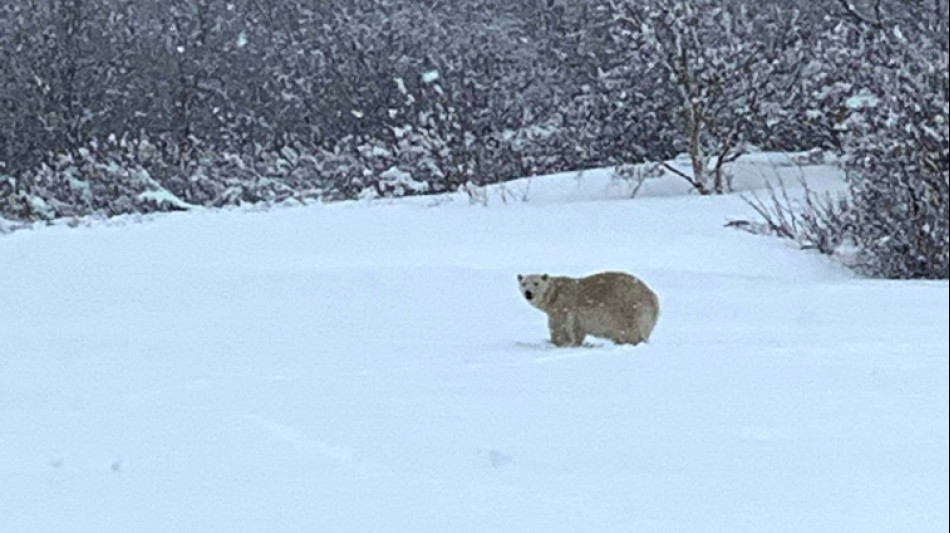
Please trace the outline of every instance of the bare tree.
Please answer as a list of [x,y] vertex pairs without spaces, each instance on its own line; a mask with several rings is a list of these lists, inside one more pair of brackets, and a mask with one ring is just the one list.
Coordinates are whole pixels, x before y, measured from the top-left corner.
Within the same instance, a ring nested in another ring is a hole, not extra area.
[[670,167],[702,194],[719,194],[731,188],[724,166],[745,153],[749,132],[755,123],[764,119],[766,102],[786,89],[780,83],[795,77],[788,72],[797,68],[796,54],[802,42],[796,11],[757,5],[743,1],[722,2],[710,0],[611,0],[617,36],[629,42],[630,60],[642,63],[637,74],[653,77],[668,93],[657,97],[657,104],[676,106],[679,126],[692,171],[689,175]]

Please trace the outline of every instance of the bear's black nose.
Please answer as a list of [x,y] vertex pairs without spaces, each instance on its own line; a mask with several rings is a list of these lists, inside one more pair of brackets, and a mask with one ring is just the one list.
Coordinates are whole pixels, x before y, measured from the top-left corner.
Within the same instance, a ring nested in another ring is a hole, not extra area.
[[533,296],[533,295],[531,291],[525,291],[524,295],[527,300],[532,300]]

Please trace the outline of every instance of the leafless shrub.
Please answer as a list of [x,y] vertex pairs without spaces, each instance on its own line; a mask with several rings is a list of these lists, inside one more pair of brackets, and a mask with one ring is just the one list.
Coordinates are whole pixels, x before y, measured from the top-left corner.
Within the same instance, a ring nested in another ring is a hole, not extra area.
[[801,249],[814,249],[824,254],[833,255],[838,253],[842,244],[847,243],[853,228],[850,215],[851,211],[849,200],[843,195],[834,196],[829,193],[820,194],[809,187],[802,175],[797,179],[804,192],[800,200],[792,199],[783,181],[779,179],[776,186],[771,182],[766,183],[766,196],[761,196],[754,191],[742,197],[760,217],[760,221],[732,220],[725,225],[758,234],[772,235],[794,241]]
[[664,176],[666,172],[664,165],[661,163],[646,163],[642,164],[623,164],[615,167],[611,176],[611,182],[616,185],[620,186],[625,190],[625,194],[630,198],[636,197],[646,180],[650,178],[656,178]]

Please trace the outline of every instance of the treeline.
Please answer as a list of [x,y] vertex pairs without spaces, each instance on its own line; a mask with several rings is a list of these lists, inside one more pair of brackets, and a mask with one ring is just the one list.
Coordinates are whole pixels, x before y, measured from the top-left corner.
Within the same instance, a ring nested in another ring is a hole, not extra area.
[[[818,147],[840,153],[849,166],[854,191],[848,213],[854,220],[828,241],[855,241],[857,247],[893,246],[881,236],[896,232],[912,242],[899,253],[913,262],[942,265],[935,270],[946,278],[948,71],[946,0],[9,0],[0,6],[0,216],[12,221],[304,199],[330,200],[456,190],[533,174],[689,156],[693,172],[683,175],[701,194],[724,192],[730,187],[725,164],[750,148],[794,150]],[[933,266],[897,267],[886,275],[933,275]]]

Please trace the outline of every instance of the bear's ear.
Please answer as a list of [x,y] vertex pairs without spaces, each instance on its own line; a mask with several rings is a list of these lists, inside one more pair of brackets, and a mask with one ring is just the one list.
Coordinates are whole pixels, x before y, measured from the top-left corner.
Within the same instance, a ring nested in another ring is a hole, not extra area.
[[541,278],[543,281],[547,281],[549,279],[549,275],[547,274],[543,274]]
[[523,276],[522,274],[518,274],[517,277],[518,282],[523,281]]

